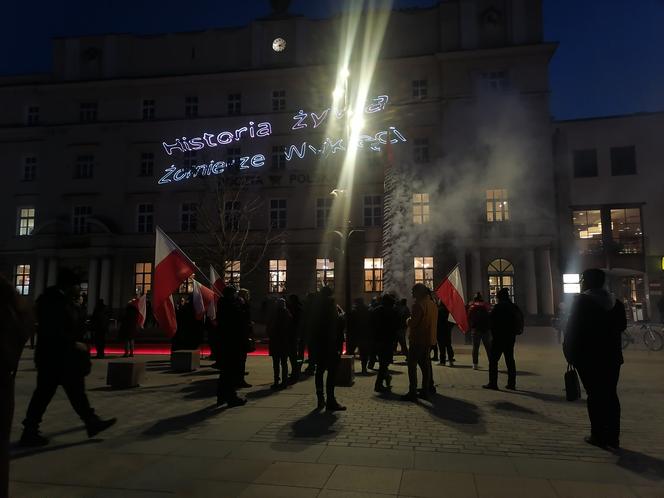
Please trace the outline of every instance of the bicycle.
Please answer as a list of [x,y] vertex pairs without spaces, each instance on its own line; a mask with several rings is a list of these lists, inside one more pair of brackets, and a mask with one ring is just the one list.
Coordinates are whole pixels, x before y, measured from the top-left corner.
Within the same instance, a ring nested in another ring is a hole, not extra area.
[[664,337],[661,331],[655,329],[648,323],[642,323],[639,325],[633,325],[624,331],[622,337],[622,350],[626,349],[631,344],[636,343],[635,333],[636,335],[636,329],[643,332],[642,340],[647,348],[652,351],[660,351],[664,346]]

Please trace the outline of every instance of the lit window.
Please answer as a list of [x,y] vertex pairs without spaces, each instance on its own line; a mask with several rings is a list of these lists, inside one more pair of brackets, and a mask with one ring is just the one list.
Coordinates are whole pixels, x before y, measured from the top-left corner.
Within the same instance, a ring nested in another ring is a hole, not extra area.
[[587,149],[585,150],[575,150],[573,153],[573,172],[575,178],[596,177],[598,174],[597,153],[596,149]]
[[22,207],[18,209],[17,231],[17,235],[22,236],[27,236],[32,235],[34,229],[35,223],[35,207]]
[[316,259],[316,290],[326,286],[333,289],[334,287],[334,261],[330,259],[321,259]]
[[332,208],[333,198],[317,198],[316,201],[316,226],[319,228],[324,228],[327,224],[329,220],[330,215]]
[[508,90],[510,88],[510,84],[507,72],[503,71],[492,71],[482,73],[482,82],[485,89],[491,91],[496,92],[500,92]]
[[287,260],[269,260],[269,293],[282,293],[286,291],[287,265]]
[[365,292],[382,292],[383,288],[383,258],[364,258],[364,288]]
[[364,196],[363,212],[364,226],[369,227],[380,227],[383,223],[383,213],[382,196],[378,195],[371,195],[367,196]]
[[197,227],[197,219],[198,205],[193,202],[188,203],[183,203],[181,206],[181,231],[186,232],[192,232],[196,231]]
[[240,225],[241,210],[241,206],[240,201],[226,201],[224,204],[224,211],[223,216],[224,222],[224,226],[226,230],[238,230]]
[[15,266],[14,270],[14,284],[17,291],[20,295],[28,295],[30,291],[30,264],[20,264]]
[[198,117],[198,96],[190,96],[185,98],[185,117]]
[[76,159],[73,178],[78,179],[89,179],[93,177],[94,171],[94,165],[95,159],[93,155],[79,155]]
[[81,122],[94,122],[97,120],[97,116],[98,106],[96,102],[86,102],[80,103],[79,110],[79,118]]
[[286,228],[287,220],[287,199],[272,199],[270,202],[270,222],[271,228],[277,228],[281,229]]
[[627,146],[625,147],[613,147],[610,149],[611,163],[611,172],[612,176],[632,175],[636,174],[636,167],[635,146]]
[[490,189],[486,191],[486,214],[488,222],[500,222],[509,220],[508,195],[506,189]]
[[232,285],[239,289],[241,280],[241,262],[238,260],[231,261],[225,261],[224,277],[224,281],[226,285]]
[[421,283],[425,285],[430,289],[433,289],[434,281],[433,257],[414,257],[414,265],[415,283]]
[[147,99],[142,101],[142,120],[153,120],[155,117],[155,111],[156,105],[155,100],[151,99]]
[[140,233],[149,233],[153,232],[154,222],[154,209],[153,204],[149,203],[144,203],[137,206],[137,231]]
[[39,124],[40,118],[40,108],[37,106],[28,106],[26,110],[26,124],[29,126],[35,126]]
[[494,260],[489,264],[487,269],[489,284],[489,290],[490,302],[494,305],[497,301],[496,295],[501,288],[507,288],[510,296],[514,300],[514,269],[512,263],[505,259],[500,258],[495,260]]
[[144,263],[136,263],[134,271],[135,292],[138,296],[145,294],[151,290],[152,278],[152,262],[146,262]]
[[572,221],[580,254],[596,254],[602,252],[602,227],[601,214],[600,210],[581,210],[572,212]]
[[91,206],[75,206],[73,209],[72,223],[72,227],[73,233],[77,234],[81,234],[89,232],[89,219],[92,214],[92,210]]
[[140,163],[139,176],[144,177],[152,177],[154,172],[154,153],[150,152],[141,153]]
[[642,253],[643,245],[642,243],[643,237],[641,226],[641,215],[640,208],[622,208],[618,209],[611,209],[611,230],[613,243],[615,248],[619,254],[638,254]]
[[580,274],[563,274],[563,293],[568,294],[578,294],[581,292],[580,285]]
[[429,140],[426,138],[421,138],[419,139],[415,139],[413,143],[413,159],[415,163],[425,163],[429,162]]
[[286,165],[286,158],[284,152],[284,146],[282,145],[272,146],[271,165],[272,170],[281,170],[285,169]]
[[192,168],[195,166],[197,159],[198,155],[197,151],[185,151],[183,154],[183,161],[182,163],[184,168]]
[[281,111],[285,110],[286,106],[286,94],[285,90],[272,90],[272,111]]
[[33,156],[29,156],[24,158],[23,169],[23,181],[33,181],[36,179],[37,169],[37,157]]
[[229,115],[241,115],[241,93],[236,93],[234,94],[229,94],[227,100],[227,109]]
[[414,193],[412,202],[413,204],[413,222],[416,224],[424,224],[429,222],[430,216],[430,201],[428,193]]
[[178,290],[178,294],[191,294],[193,291],[194,284],[194,280],[193,276],[190,276],[183,282],[179,285]]
[[415,98],[422,99],[427,98],[428,94],[428,87],[427,80],[412,80],[412,96]]

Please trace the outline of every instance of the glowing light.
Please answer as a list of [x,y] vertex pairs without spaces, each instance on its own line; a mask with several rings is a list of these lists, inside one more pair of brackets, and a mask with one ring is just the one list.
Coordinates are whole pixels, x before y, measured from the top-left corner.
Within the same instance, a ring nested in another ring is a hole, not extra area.
[[563,274],[563,292],[566,294],[577,294],[581,292],[580,285],[580,274]]
[[349,75],[350,77],[350,72],[348,68],[347,67],[343,67],[340,71],[339,73],[339,77],[342,79],[348,79]]
[[335,102],[339,100],[343,97],[344,93],[344,92],[343,88],[337,87],[333,90],[332,95]]
[[351,120],[351,130],[358,131],[358,132],[362,130],[365,124],[363,117],[360,115],[356,115],[358,116],[353,116]]

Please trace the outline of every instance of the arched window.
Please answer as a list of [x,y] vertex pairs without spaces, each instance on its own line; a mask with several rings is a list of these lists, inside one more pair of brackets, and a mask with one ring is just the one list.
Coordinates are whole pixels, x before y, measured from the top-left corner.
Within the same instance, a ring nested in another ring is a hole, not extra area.
[[514,299],[514,269],[512,263],[505,259],[500,258],[492,261],[488,266],[487,270],[489,282],[489,292],[490,302],[495,305],[496,301],[496,295],[499,290],[503,288],[508,288],[511,298]]

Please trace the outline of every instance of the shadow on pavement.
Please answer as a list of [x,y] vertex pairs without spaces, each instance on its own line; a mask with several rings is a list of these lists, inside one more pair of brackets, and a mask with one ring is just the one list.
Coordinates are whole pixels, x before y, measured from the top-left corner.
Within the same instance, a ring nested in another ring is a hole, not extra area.
[[[517,378],[520,376],[540,376],[540,374],[528,371],[525,371],[517,370]],[[505,370],[499,370],[500,375],[501,374],[506,375],[509,373]]]
[[225,410],[225,408],[219,408],[214,404],[202,409],[189,413],[159,420],[153,425],[142,432],[142,435],[149,436],[160,436],[165,434],[183,432],[191,429],[192,427],[201,423]]
[[216,398],[217,394],[218,378],[211,378],[203,379],[192,382],[184,387],[180,392],[185,393],[183,398],[188,399],[193,399]]
[[564,394],[558,395],[537,392],[525,390],[518,389],[514,391],[503,391],[505,392],[531,397],[542,401],[551,402],[561,402],[571,404],[571,402],[568,402],[565,397]]
[[431,404],[418,403],[427,410],[434,416],[442,421],[452,423],[459,430],[466,432],[484,434],[486,430],[481,418],[481,413],[477,405],[466,401],[449,397],[437,393],[430,396]]
[[640,475],[646,479],[654,481],[660,481],[664,479],[664,460],[638,452],[625,449],[621,449],[618,453],[619,458],[616,464],[620,467]]
[[525,414],[534,415],[538,415],[538,413],[531,409],[509,402],[501,401],[491,403],[492,406],[497,410],[515,412]]
[[82,441],[56,445],[51,445],[34,448],[23,448],[15,444],[10,447],[10,458],[13,460],[17,460],[22,458],[44,453],[52,452],[62,450],[69,448],[82,446],[99,443],[103,441],[102,439],[87,439]]
[[324,412],[317,410],[313,410],[305,416],[295,421],[292,425],[292,431],[291,436],[296,439],[301,438],[317,438],[332,437],[337,431],[333,430],[332,427],[338,418],[334,413]]

